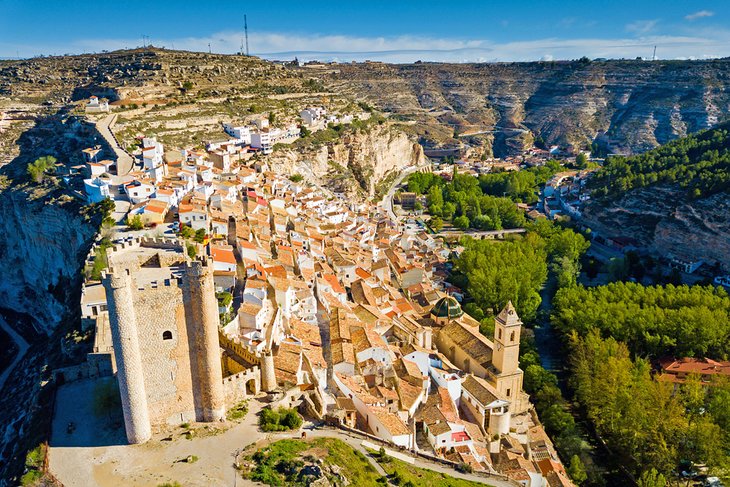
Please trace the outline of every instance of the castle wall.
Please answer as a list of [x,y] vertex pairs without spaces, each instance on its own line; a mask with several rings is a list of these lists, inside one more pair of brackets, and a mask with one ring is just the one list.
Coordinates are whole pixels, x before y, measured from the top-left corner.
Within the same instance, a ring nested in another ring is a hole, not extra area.
[[196,407],[202,421],[217,421],[225,418],[225,397],[222,382],[222,372],[218,331],[220,323],[213,279],[212,261],[208,260],[204,262],[194,261],[188,266],[184,275],[185,314],[190,340],[190,352],[193,363],[193,372],[194,394],[197,401]]
[[120,392],[127,439],[131,443],[141,443],[151,438],[151,428],[144,379],[144,369],[140,351],[137,323],[137,318],[134,305],[134,295],[131,276],[125,272],[103,279],[109,305],[109,315],[115,354],[117,361],[117,376]]
[[242,400],[256,394],[260,391],[260,371],[258,367],[254,367],[223,379],[223,387],[226,404],[231,407]]
[[[176,280],[171,280],[155,287],[147,286],[142,290],[135,290],[135,311],[139,319],[140,352],[144,365],[144,376],[150,420],[153,425],[176,424],[197,420],[196,416],[189,348],[189,338],[185,318],[182,292]],[[171,339],[163,339],[164,332],[170,332]]]

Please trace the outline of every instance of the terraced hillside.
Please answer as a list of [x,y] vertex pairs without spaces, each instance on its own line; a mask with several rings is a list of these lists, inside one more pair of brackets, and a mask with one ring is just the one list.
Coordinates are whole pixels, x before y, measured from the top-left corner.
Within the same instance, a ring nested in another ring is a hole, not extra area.
[[454,144],[454,130],[460,134],[488,132],[470,140],[471,144],[482,144],[499,155],[516,152],[539,137],[547,144],[571,144],[579,148],[588,147],[595,141],[608,152],[638,153],[681,136],[708,127],[728,118],[730,111],[730,59],[708,61],[635,61],[631,60],[478,64],[450,64],[420,63],[404,65],[373,63],[338,65],[335,73],[328,66],[329,78],[337,90],[367,99],[381,109],[419,123],[414,129],[426,144]]

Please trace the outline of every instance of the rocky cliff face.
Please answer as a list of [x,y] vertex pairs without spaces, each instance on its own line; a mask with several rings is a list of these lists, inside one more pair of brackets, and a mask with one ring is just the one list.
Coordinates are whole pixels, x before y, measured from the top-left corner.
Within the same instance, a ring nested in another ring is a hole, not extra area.
[[277,150],[269,159],[270,164],[275,171],[286,174],[300,174],[308,178],[313,178],[316,182],[353,195],[360,193],[371,197],[375,195],[377,185],[388,175],[399,172],[407,166],[422,164],[425,160],[421,146],[397,128],[387,124],[383,124],[353,131],[345,134],[336,141],[300,150],[289,148]]
[[[688,133],[708,127],[727,117],[730,110],[730,59],[707,61],[658,61],[548,62],[481,64],[432,64],[392,65],[373,63],[337,66],[337,72],[328,76],[338,89],[369,100],[380,108],[418,121],[423,142],[431,144],[454,143],[454,139],[439,132],[437,127],[455,128],[460,134],[494,130],[494,150],[497,155],[516,152],[523,146],[524,133],[513,129],[524,129],[549,144],[571,144],[581,149],[596,141],[609,151],[640,152]],[[486,144],[493,144],[489,137],[483,137]]]
[[10,188],[0,193],[0,267],[4,270],[0,284],[0,306],[2,314],[10,326],[31,345],[5,380],[0,401],[0,486],[4,479],[16,474],[29,441],[38,441],[37,432],[43,429],[36,413],[45,407],[41,384],[51,369],[59,365],[60,343],[67,323],[77,311],[81,278],[81,268],[97,228],[80,214],[78,203],[70,197],[55,198],[47,191]]
[[697,200],[690,200],[683,196],[680,188],[665,186],[656,186],[629,191],[619,200],[608,205],[596,202],[588,206],[583,214],[583,222],[604,236],[629,236],[640,242],[642,246],[654,251],[658,255],[676,257],[689,260],[701,260],[712,265],[716,263],[726,267],[730,256],[730,197],[725,193],[720,193]]
[[79,215],[77,202],[67,199],[49,203],[43,199],[33,199],[27,192],[10,190],[0,196],[0,266],[5,270],[0,285],[0,306],[33,315],[36,320],[36,332],[48,334],[55,328],[65,311],[65,289],[79,279],[79,266],[83,259],[96,229],[89,224]]

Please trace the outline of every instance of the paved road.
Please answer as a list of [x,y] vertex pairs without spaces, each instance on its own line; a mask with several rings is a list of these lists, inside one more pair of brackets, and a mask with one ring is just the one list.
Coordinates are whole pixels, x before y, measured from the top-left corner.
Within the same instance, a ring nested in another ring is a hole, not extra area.
[[484,236],[501,236],[507,234],[518,234],[527,232],[525,228],[515,228],[513,229],[509,229],[486,231],[462,230],[449,230],[441,231],[438,235],[445,236],[460,236],[462,235],[475,237]]
[[13,361],[0,376],[0,392],[2,389],[7,379],[13,370],[24,355],[29,347],[28,343],[0,316],[0,328],[6,331],[13,340],[18,345],[18,351]]
[[407,176],[416,171],[422,169],[429,167],[432,164],[429,162],[419,166],[411,166],[405,169],[392,184],[387,194],[383,198],[379,204],[381,206],[386,210],[389,216],[393,221],[397,221],[398,217],[393,210],[393,197],[397,188]]
[[134,163],[134,159],[125,151],[120,147],[116,138],[112,133],[111,128],[117,120],[117,114],[111,114],[96,123],[97,129],[114,151],[117,158],[117,175],[122,176],[126,175],[132,170]]

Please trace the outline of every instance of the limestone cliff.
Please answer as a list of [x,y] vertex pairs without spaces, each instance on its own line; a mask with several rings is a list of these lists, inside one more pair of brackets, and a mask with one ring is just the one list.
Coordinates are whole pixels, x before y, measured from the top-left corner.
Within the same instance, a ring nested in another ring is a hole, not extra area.
[[[550,144],[571,144],[581,148],[596,142],[610,152],[639,152],[684,135],[713,125],[726,118],[730,107],[730,58],[704,61],[639,61],[631,60],[466,64],[425,63],[394,65],[379,63],[342,64],[328,76],[336,89],[367,100],[383,110],[418,121],[415,127],[425,144],[454,144],[453,131],[463,134],[486,132],[493,134],[494,153],[500,155],[518,152],[522,147],[522,130],[526,130]],[[482,141],[491,147],[493,141],[485,136]]]
[[626,236],[634,238],[643,246],[662,256],[671,256],[689,260],[702,260],[711,265],[718,263],[722,267],[726,267],[730,257],[730,196],[726,193],[718,193],[709,197],[691,200],[684,197],[680,188],[663,185],[629,191],[618,200],[609,204],[599,201],[590,204],[584,211],[582,220],[594,230],[605,236]]
[[[318,145],[308,144],[300,150],[294,147],[280,149],[274,152],[269,160],[271,166],[275,171],[286,174],[300,174],[320,184],[331,186],[338,190],[353,194],[361,192],[372,198],[376,193],[376,187],[386,176],[399,172],[408,166],[421,164],[425,161],[422,147],[394,125],[382,124],[347,132],[335,141]],[[359,186],[359,190],[346,184],[349,174]]]
[[28,312],[35,317],[36,332],[49,333],[55,328],[65,311],[65,289],[78,280],[79,266],[96,229],[85,223],[78,211],[78,205],[72,200],[49,202],[44,198],[33,199],[23,190],[10,190],[4,192],[0,198],[0,265],[4,269],[3,278],[0,282],[0,307],[9,308],[19,312]]
[[53,198],[49,188],[29,190],[21,186],[0,191],[0,265],[2,272],[0,283],[0,307],[5,320],[30,346],[1,385],[0,412],[0,483],[20,473],[25,450],[40,441],[38,435],[46,423],[36,414],[42,409],[47,418],[48,388],[41,388],[42,382],[48,379],[50,370],[62,364],[65,351],[61,345],[63,335],[73,321],[73,314],[78,312],[78,303],[81,278],[81,268],[97,227],[84,219],[80,211],[80,206],[72,197],[64,196]]

